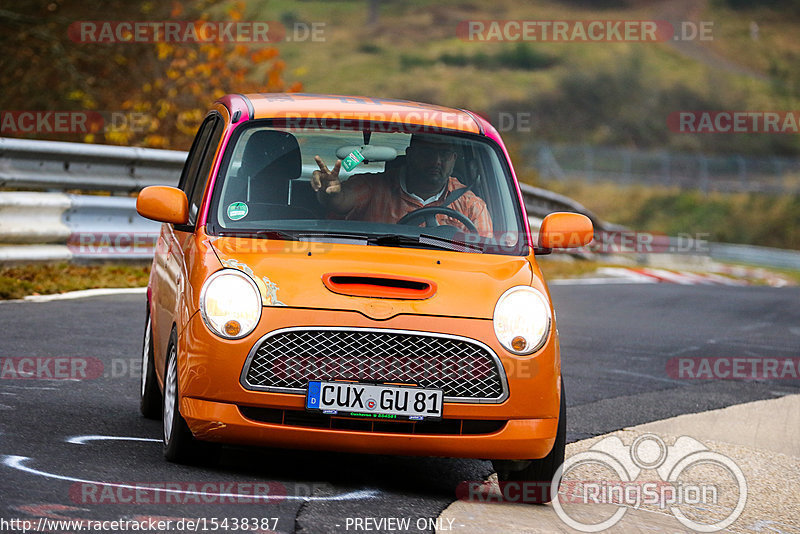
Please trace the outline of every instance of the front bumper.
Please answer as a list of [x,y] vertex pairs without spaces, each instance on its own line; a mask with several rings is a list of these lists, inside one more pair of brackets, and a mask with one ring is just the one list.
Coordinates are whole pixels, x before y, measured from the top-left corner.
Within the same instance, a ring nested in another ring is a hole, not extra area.
[[181,413],[197,439],[227,443],[313,450],[326,450],[355,453],[434,456],[497,459],[524,459],[541,458],[548,454],[554,445],[558,419],[524,419],[510,420],[500,431],[483,435],[429,435],[419,434],[409,435],[389,433],[332,430],[289,426],[257,422],[244,418],[236,405],[184,397],[181,401]]
[[[556,435],[560,398],[560,364],[557,339],[554,330],[545,346],[533,356],[517,357],[504,350],[495,339],[491,320],[402,315],[383,321],[375,321],[356,312],[265,307],[260,323],[253,333],[240,340],[223,340],[209,332],[198,313],[192,317],[179,337],[179,373],[180,411],[195,436],[203,440],[266,446],[383,454],[418,455],[499,459],[528,459],[544,457],[551,449]],[[258,421],[245,417],[240,409],[248,407],[304,411],[304,395],[248,390],[239,381],[247,357],[254,343],[268,332],[288,327],[343,326],[364,328],[380,328],[444,333],[471,338],[486,344],[499,356],[506,373],[509,394],[507,399],[497,404],[445,402],[443,412],[443,419],[486,420],[507,420],[498,430],[483,434],[413,434],[319,428]]]

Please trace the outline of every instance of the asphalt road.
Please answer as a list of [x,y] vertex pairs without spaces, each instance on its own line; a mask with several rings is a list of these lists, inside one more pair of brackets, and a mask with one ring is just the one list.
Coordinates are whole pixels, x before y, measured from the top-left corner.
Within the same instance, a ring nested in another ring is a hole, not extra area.
[[[213,531],[215,517],[220,531],[243,531],[241,518],[259,518],[259,530],[287,532],[339,532],[388,531],[397,525],[372,522],[395,517],[411,517],[410,531],[432,531],[426,520],[435,518],[455,497],[455,489],[461,481],[482,480],[492,472],[488,461],[414,458],[235,448],[226,448],[219,464],[195,467],[168,464],[161,456],[160,424],[138,416],[138,366],[144,315],[144,295],[124,295],[42,303],[0,302],[0,358],[83,357],[91,363],[85,380],[13,379],[6,368],[0,381],[0,524],[13,520],[67,519],[102,520],[133,519],[170,520],[172,529],[183,518],[182,531],[195,530],[184,520],[201,518],[197,531]],[[557,308],[568,403],[568,437],[571,441],[662,418],[799,392],[799,380],[681,380],[670,377],[666,370],[669,358],[702,356],[797,357],[800,352],[800,288],[688,286],[657,285],[556,286],[552,289]],[[272,501],[256,503],[235,496],[252,492],[255,485],[274,496]],[[171,484],[185,493],[140,490]],[[215,497],[200,497],[194,490],[220,493]]]

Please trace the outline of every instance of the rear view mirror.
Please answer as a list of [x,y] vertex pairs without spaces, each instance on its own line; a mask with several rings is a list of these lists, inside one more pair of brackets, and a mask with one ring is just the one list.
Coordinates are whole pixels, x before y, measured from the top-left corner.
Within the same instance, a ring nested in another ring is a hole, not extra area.
[[542,222],[538,236],[538,246],[543,249],[564,248],[576,248],[589,244],[593,239],[593,225],[589,218],[582,214],[567,212],[556,212],[546,216]]
[[188,220],[188,201],[184,192],[180,189],[174,187],[164,186],[150,186],[143,189],[139,194],[136,204],[137,211],[141,216],[164,223],[181,224],[186,224]]
[[358,146],[352,145],[339,147],[336,151],[336,157],[343,160],[352,153],[357,150],[365,160],[373,162],[376,161],[393,161],[397,156],[397,152],[393,147],[374,145],[368,145]]

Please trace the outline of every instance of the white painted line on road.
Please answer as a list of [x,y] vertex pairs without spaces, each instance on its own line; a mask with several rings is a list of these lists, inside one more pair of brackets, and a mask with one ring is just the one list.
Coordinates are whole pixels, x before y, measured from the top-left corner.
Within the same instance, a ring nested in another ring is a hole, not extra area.
[[378,490],[360,490],[338,495],[322,497],[287,495],[258,495],[234,493],[218,493],[143,486],[114,483],[84,479],[51,473],[26,466],[25,463],[31,458],[23,456],[5,455],[2,462],[5,466],[38,476],[72,482],[140,491],[151,491],[156,492],[226,498],[265,500],[339,501],[369,499],[377,497]]
[[128,294],[146,294],[147,287],[137,287],[135,288],[101,288],[82,290],[50,295],[34,295],[24,297],[23,301],[36,302],[44,302],[74,299],[101,296]]
[[122,436],[85,435],[81,436],[74,436],[65,440],[67,443],[78,444],[85,444],[91,441],[105,441],[109,440],[122,441],[157,442],[161,443],[162,439],[150,438],[146,438]]

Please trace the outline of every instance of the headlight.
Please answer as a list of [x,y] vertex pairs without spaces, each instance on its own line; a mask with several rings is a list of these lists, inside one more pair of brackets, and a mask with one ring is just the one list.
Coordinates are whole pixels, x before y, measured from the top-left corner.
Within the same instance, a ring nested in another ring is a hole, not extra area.
[[260,319],[262,308],[262,302],[260,293],[254,281],[248,276],[240,271],[233,269],[223,269],[211,275],[205,282],[200,295],[200,309],[202,317],[207,326],[216,334],[226,339],[239,339],[249,334],[255,327]]
[[528,286],[517,286],[508,290],[499,298],[494,310],[493,323],[496,336],[499,341],[509,352],[519,355],[527,355],[539,349],[544,343],[549,332],[551,319],[549,303],[542,293]]

